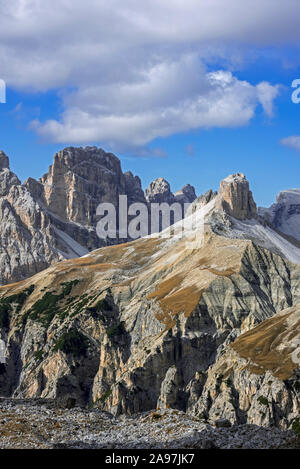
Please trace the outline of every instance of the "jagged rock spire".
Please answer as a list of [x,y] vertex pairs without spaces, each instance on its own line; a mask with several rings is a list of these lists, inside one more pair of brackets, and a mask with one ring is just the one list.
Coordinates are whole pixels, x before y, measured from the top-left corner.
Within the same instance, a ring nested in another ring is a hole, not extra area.
[[7,155],[2,151],[0,149],[0,170],[7,169],[9,169],[9,159]]
[[249,184],[244,174],[242,173],[238,173],[231,175],[221,181],[218,194],[217,207],[222,210],[223,210],[229,215],[237,219],[242,220],[254,218],[257,216],[257,210],[256,205],[253,199],[252,193],[249,188]]
[[164,178],[160,177],[151,182],[148,189],[145,190],[145,192],[146,200],[150,203],[162,203],[164,202],[169,203],[173,203],[174,201],[174,196],[171,191],[170,186],[170,185]]

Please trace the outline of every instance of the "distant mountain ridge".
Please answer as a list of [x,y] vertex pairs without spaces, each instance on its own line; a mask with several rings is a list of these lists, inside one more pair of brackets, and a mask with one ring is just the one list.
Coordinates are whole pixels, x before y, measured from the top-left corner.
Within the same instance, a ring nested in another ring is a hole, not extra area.
[[[118,209],[118,195],[126,195],[129,203],[141,202],[146,204],[157,203],[171,203],[178,202],[183,205],[189,203],[206,204],[218,194],[211,190],[197,198],[194,187],[187,184],[173,195],[169,183],[163,178],[156,178],[144,192],[139,177],[129,172],[122,173],[120,160],[114,155],[96,147],[68,147],[55,154],[53,163],[46,174],[38,180],[29,178],[22,184],[16,175],[9,169],[9,158],[2,150],[0,154],[0,284],[5,284],[26,278],[61,260],[83,256],[91,251],[107,244],[116,244],[131,240],[122,238],[110,239],[106,241],[98,237],[96,231],[96,208],[102,202],[110,202]],[[300,242],[300,189],[287,190],[280,193],[275,204],[268,209],[262,208],[257,209],[249,189],[248,182],[242,173],[224,179],[220,188],[224,195],[220,209],[224,209],[236,219],[242,221],[246,217],[254,220],[258,217],[287,237]],[[254,228],[246,224],[243,228],[256,236]],[[233,200],[236,204],[234,214],[230,205]],[[237,184],[233,182],[239,180]]]
[[259,214],[263,217],[275,228],[285,234],[294,238],[298,241],[300,241],[300,189],[292,189],[288,190],[282,191],[277,195],[276,202],[269,208],[259,208]]
[[[63,259],[79,257],[107,243],[96,235],[96,208],[102,202],[110,202],[117,208],[119,195],[127,195],[128,205],[137,202],[147,203],[140,178],[129,172],[122,173],[120,161],[116,156],[96,147],[75,148],[69,147],[57,153],[48,172],[38,180],[29,178],[22,184],[14,173],[9,170],[9,160],[5,152],[0,152],[0,222],[0,285],[25,278],[44,269],[53,263]],[[149,198],[159,198],[162,202],[177,201],[183,203],[192,202],[196,197],[194,187],[187,185],[176,195],[172,194],[168,182],[163,180],[169,191],[156,180],[150,186],[147,192]],[[119,243],[128,239],[108,240],[109,243]]]

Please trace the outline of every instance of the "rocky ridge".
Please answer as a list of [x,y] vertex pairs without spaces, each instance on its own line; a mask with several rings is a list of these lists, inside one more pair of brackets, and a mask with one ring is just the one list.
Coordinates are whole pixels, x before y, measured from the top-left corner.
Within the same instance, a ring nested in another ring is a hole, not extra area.
[[266,220],[269,224],[282,233],[290,237],[299,242],[300,238],[300,189],[291,189],[289,190],[283,191],[278,194],[276,199],[276,203],[269,208],[259,208],[259,215]]
[[[120,243],[129,239],[120,238],[105,240],[98,237],[96,231],[97,218],[96,213],[97,206],[102,202],[112,203],[118,209],[119,195],[127,195],[128,205],[137,202],[147,203],[139,177],[129,172],[123,173],[119,159],[114,155],[96,147],[75,148],[70,146],[54,155],[54,161],[45,175],[38,180],[29,178],[22,184],[14,173],[9,170],[9,160],[4,152],[0,152],[0,219],[1,223],[0,238],[0,284],[4,284],[28,277],[63,259],[79,257],[106,244]],[[196,197],[192,186],[185,186],[179,196],[183,204],[186,200]],[[169,192],[170,198],[174,198],[173,194]]]

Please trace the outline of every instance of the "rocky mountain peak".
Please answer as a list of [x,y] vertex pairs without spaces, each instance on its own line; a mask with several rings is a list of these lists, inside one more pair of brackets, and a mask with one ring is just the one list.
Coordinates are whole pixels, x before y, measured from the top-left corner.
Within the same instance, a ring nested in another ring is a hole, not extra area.
[[184,185],[182,188],[174,194],[176,201],[183,203],[192,203],[197,197],[195,192],[195,188],[189,184]]
[[145,203],[146,201],[143,189],[142,188],[141,180],[138,176],[134,176],[131,171],[128,171],[124,173],[126,192],[130,203],[138,202]]
[[148,189],[145,190],[145,192],[146,200],[150,203],[162,203],[164,202],[169,203],[173,203],[174,201],[174,196],[171,191],[170,186],[170,185],[164,178],[160,177],[151,182]]
[[64,149],[55,155],[53,165],[49,167],[48,173],[43,176],[40,181],[44,188],[43,202],[50,211],[61,219],[71,221],[85,225],[93,225],[95,222],[96,209],[99,203],[103,201],[113,203],[116,207],[118,203],[118,194],[126,194],[125,179],[121,169],[120,161],[116,156],[111,153],[107,153],[101,148],[87,146],[78,148],[70,147]]
[[282,191],[277,195],[275,204],[268,208],[259,207],[258,211],[259,215],[263,218],[276,229],[300,242],[300,189],[295,188]]
[[229,215],[237,219],[242,220],[254,218],[257,216],[257,212],[256,205],[253,199],[252,193],[249,188],[249,183],[243,173],[235,173],[237,174],[230,175],[221,181],[217,199],[217,208],[225,211]]
[[175,202],[178,202],[182,204],[187,203],[192,203],[197,197],[195,192],[195,188],[189,184],[187,184],[174,194],[171,191],[170,184],[164,178],[160,177],[151,182],[149,186],[145,191],[145,195],[147,202],[152,203],[167,203],[171,204]]
[[9,159],[7,155],[2,151],[0,151],[0,170],[7,169],[9,169]]
[[11,187],[15,185],[20,185],[21,183],[17,176],[12,172],[10,171],[9,166],[9,159],[7,155],[2,151],[0,151],[0,197],[7,195],[10,190]]

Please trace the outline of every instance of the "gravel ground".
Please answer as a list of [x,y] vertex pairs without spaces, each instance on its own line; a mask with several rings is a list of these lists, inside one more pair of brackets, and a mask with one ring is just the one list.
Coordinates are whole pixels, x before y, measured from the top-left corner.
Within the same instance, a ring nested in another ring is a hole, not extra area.
[[115,417],[108,413],[95,409],[83,409],[79,408],[67,409],[57,408],[53,402],[33,401],[17,401],[0,399],[0,449],[22,449],[31,448],[35,449],[68,448],[122,449],[203,448],[253,448],[266,449],[277,448],[299,448],[299,438],[291,431],[285,431],[274,428],[265,428],[252,425],[233,426],[229,428],[218,428],[191,417],[182,412],[173,409],[157,410],[153,412],[148,412],[131,417],[123,416]]

